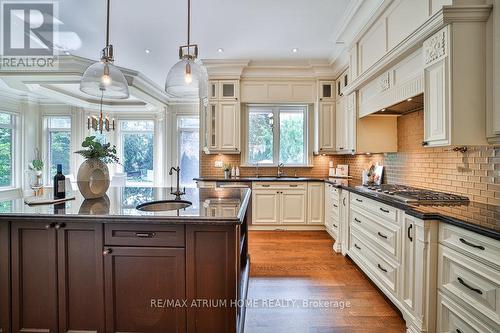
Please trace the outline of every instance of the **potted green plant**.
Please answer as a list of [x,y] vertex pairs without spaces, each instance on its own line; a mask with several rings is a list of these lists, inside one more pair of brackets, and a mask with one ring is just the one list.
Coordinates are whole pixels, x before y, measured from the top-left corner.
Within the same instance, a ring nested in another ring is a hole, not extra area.
[[225,179],[229,179],[230,177],[231,164],[224,164],[223,168],[224,172],[224,177]]
[[34,175],[35,175],[35,179],[32,185],[30,186],[33,188],[39,188],[43,186],[42,176],[43,172],[44,163],[42,159],[41,160],[41,155],[38,149],[39,148],[35,148],[34,155],[34,157],[28,165],[29,170],[33,171]]
[[110,184],[109,171],[107,164],[112,163],[119,163],[119,159],[117,156],[116,146],[109,144],[111,143],[102,144],[96,140],[95,136],[88,136],[82,143],[83,149],[75,152],[85,158],[85,161],[80,165],[77,176],[77,183],[80,191],[85,199],[93,199],[103,197],[108,189]]

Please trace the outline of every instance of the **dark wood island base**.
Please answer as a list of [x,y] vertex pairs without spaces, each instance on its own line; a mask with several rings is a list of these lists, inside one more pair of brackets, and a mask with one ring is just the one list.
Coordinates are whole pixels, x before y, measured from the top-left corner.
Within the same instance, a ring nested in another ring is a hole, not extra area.
[[250,191],[242,193],[237,219],[217,218],[181,218],[170,219],[138,217],[134,220],[117,216],[102,218],[79,216],[0,216],[0,332],[152,332],[243,332],[250,260],[248,254],[248,231],[246,215]]

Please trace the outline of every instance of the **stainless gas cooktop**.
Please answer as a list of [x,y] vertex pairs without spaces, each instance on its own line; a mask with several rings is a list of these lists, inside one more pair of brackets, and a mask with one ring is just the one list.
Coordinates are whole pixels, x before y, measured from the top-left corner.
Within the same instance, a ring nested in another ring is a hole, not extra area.
[[361,186],[357,187],[366,191],[375,193],[392,198],[393,200],[397,200],[405,203],[422,204],[444,204],[461,203],[469,201],[468,197],[453,194],[435,191],[431,190],[421,189],[403,185],[394,185],[385,184],[378,186]]

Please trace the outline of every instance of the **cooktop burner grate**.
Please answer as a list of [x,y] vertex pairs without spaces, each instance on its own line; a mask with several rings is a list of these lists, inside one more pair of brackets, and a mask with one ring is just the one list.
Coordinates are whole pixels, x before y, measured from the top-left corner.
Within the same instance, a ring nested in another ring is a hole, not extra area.
[[374,186],[364,187],[365,189],[393,197],[395,199],[408,203],[432,203],[434,204],[463,202],[470,201],[467,197],[454,194],[441,192],[430,190],[415,188],[409,186],[393,184],[384,184],[380,186]]

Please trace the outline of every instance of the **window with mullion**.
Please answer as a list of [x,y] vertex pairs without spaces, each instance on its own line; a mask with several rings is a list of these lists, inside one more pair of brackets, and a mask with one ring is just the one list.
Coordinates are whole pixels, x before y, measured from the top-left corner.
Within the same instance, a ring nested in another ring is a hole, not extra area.
[[121,160],[123,169],[127,176],[127,184],[136,184],[153,183],[154,179],[154,120],[122,120],[120,123],[120,129],[122,153]]
[[267,106],[252,105],[247,107],[247,134],[246,163],[250,165],[275,166],[281,163],[290,166],[298,166],[307,165],[308,161],[307,150],[308,145],[307,136],[308,121],[307,112],[307,106],[287,106],[283,105]]
[[14,144],[15,116],[8,113],[0,112],[0,187],[10,187],[14,185],[14,176],[13,172],[14,166]]
[[58,164],[62,164],[62,172],[66,175],[71,173],[70,161],[71,159],[71,116],[50,116],[46,118],[47,124],[47,140],[48,154],[47,158],[48,162],[49,182],[56,173]]

